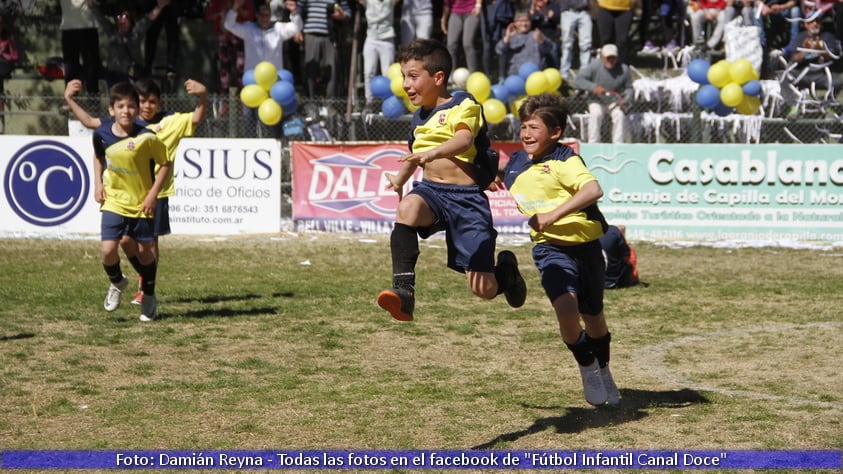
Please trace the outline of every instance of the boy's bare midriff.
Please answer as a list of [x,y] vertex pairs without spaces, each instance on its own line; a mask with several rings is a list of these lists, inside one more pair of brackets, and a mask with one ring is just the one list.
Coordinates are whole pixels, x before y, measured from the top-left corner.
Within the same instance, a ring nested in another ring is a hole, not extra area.
[[453,158],[440,158],[426,163],[423,165],[423,175],[424,179],[435,183],[467,186],[476,184],[474,177],[473,165]]

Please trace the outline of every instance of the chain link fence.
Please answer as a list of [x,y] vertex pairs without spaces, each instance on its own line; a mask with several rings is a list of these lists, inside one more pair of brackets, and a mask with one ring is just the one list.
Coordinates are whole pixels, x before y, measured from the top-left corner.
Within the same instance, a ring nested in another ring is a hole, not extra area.
[[[785,117],[784,107],[775,101],[765,100],[757,114],[749,116],[734,113],[724,118],[700,109],[689,94],[677,101],[669,92],[651,91],[645,95],[640,93],[628,110],[631,143],[839,143],[843,134],[843,109],[836,101],[820,104],[814,109],[802,111],[797,117]],[[299,98],[299,105],[295,113],[285,115],[279,131],[258,123],[256,136],[278,138],[285,142],[292,140],[311,141],[406,141],[409,133],[410,114],[391,119],[376,111],[363,111],[361,104],[352,103],[350,109],[346,99],[315,99]],[[0,133],[15,135],[68,135],[72,130],[68,123],[72,119],[61,96],[0,94]],[[226,95],[210,94],[208,117],[196,130],[195,137],[237,138],[256,135],[247,132],[248,122],[236,90]],[[587,104],[584,96],[574,95],[565,99],[571,112],[565,135],[585,141],[588,122]],[[496,141],[517,141],[519,124],[510,112],[502,122],[490,125],[491,138]],[[165,110],[183,112],[192,111],[196,103],[195,97],[178,94],[164,94],[163,101]],[[82,96],[76,98],[93,115],[108,116],[106,98]],[[608,122],[601,134],[609,142]]]

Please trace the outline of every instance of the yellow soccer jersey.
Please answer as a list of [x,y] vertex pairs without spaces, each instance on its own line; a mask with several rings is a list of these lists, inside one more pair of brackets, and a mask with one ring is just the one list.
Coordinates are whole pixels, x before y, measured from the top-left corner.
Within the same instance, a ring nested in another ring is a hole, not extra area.
[[152,218],[142,212],[143,202],[154,183],[156,170],[162,165],[170,162],[165,147],[154,133],[136,124],[128,137],[117,137],[112,131],[113,121],[109,120],[95,131],[93,137],[94,148],[96,157],[105,160],[103,171],[103,183],[105,190],[105,201],[101,208],[102,211],[110,211],[125,217],[136,218]]
[[[465,124],[470,128],[472,135],[476,138],[483,124],[481,105],[476,102],[467,94],[455,93],[451,101],[428,111],[420,108],[414,116],[412,124],[413,136],[410,142],[410,149],[415,153],[426,151],[442,144],[455,136],[456,129],[459,124]],[[473,141],[469,149],[454,158],[467,163],[473,163],[477,152]]]
[[[533,162],[524,150],[513,153],[504,173],[504,182],[515,200],[520,211],[528,217],[553,210],[569,200],[583,185],[596,179],[585,165],[581,157],[568,147],[559,145],[555,151],[537,162]],[[603,235],[601,214],[595,205],[588,208],[568,215],[560,219],[540,233],[531,229],[531,237],[534,242],[541,243],[553,239],[574,244],[587,242],[597,239]]]
[[[173,162],[175,161],[178,144],[182,138],[193,136],[195,128],[193,122],[193,112],[188,113],[176,113],[165,115],[156,123],[149,123],[145,126],[154,132],[160,141],[165,145],[169,159]],[[158,196],[159,198],[173,196],[175,192],[174,179],[172,169]]]

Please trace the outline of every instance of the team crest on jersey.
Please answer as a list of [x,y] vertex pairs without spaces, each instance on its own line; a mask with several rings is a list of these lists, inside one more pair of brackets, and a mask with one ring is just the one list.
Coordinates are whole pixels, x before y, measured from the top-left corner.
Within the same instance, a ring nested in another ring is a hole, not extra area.
[[549,174],[551,170],[549,164],[544,164],[542,168],[542,172],[546,174]]
[[135,142],[134,140],[130,140],[127,145],[127,149],[130,150],[135,150],[136,147]]
[[442,111],[439,115],[437,120],[439,125],[443,125],[446,123],[447,113],[448,112]]

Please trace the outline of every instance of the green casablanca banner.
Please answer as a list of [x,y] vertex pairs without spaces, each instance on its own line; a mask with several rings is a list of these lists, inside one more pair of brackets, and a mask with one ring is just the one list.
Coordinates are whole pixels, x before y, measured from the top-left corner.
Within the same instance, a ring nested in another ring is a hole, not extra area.
[[740,145],[736,144],[640,145],[581,144],[580,153],[604,190],[600,206],[609,223],[627,226],[627,236],[637,240],[752,241],[843,242],[843,145],[818,144],[814,145]]

